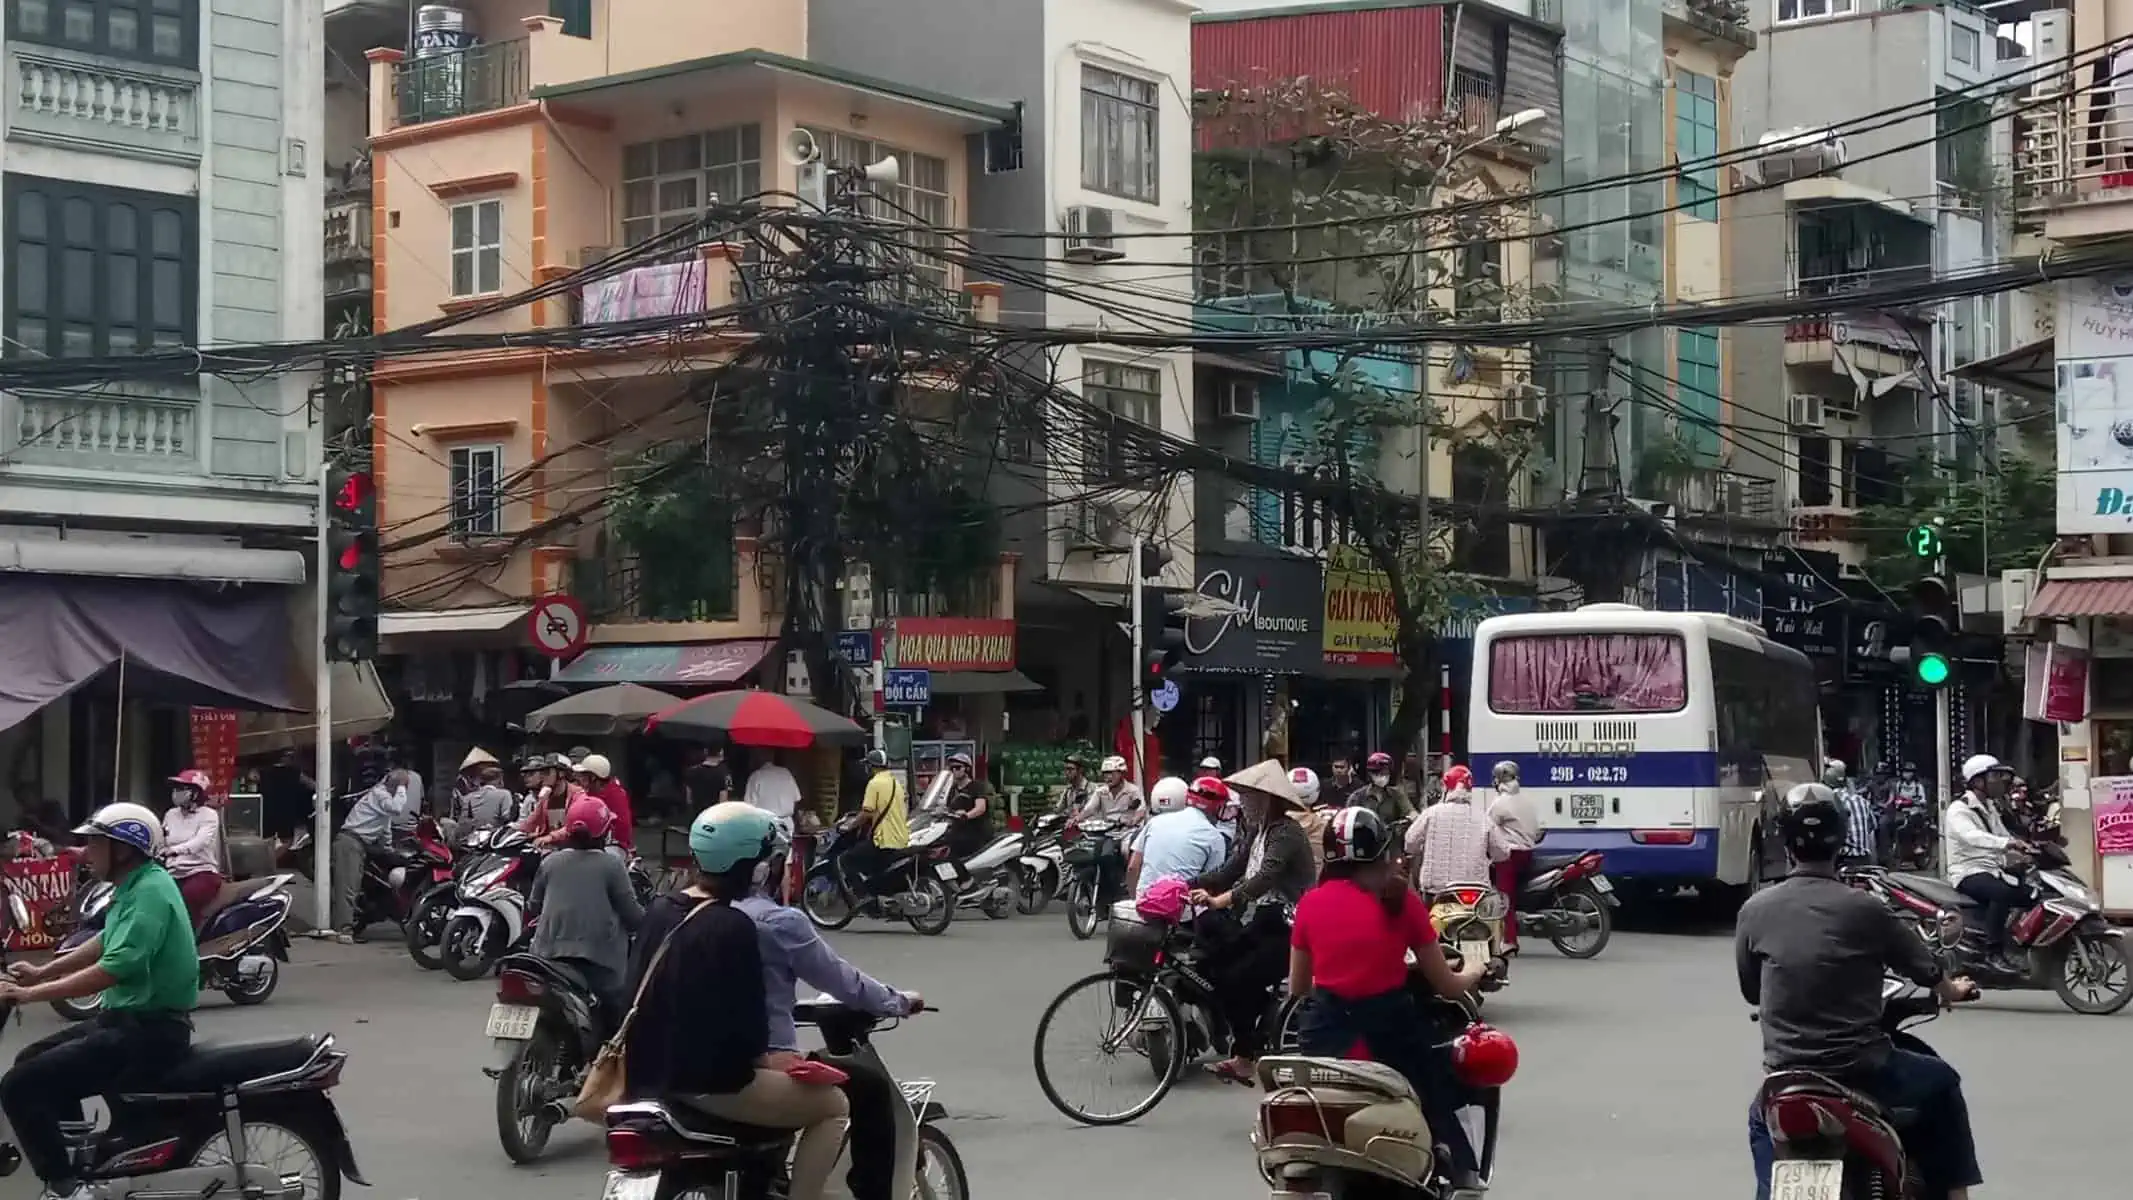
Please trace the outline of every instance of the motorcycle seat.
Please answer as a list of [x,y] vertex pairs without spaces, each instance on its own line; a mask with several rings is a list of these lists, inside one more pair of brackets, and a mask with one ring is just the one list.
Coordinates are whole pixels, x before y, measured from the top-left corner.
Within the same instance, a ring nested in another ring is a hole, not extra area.
[[1532,854],[1526,874],[1529,877],[1567,866],[1575,862],[1583,855],[1583,851],[1545,853],[1537,851]]
[[233,1042],[196,1044],[179,1064],[154,1082],[153,1093],[202,1093],[238,1086],[303,1067],[316,1055],[325,1039],[317,1034],[296,1037]]
[[1889,872],[1886,877],[1889,882],[1945,907],[1961,909],[1974,908],[1978,906],[1976,902],[1945,881],[1935,876],[1909,872]]
[[1877,1099],[1830,1076],[1807,1071],[1788,1071],[1769,1076],[1763,1085],[1762,1094],[1765,1101],[1792,1095],[1833,1095],[1863,1114],[1880,1117],[1899,1129],[1915,1124],[1920,1114],[1916,1109],[1884,1107]]
[[277,881],[275,876],[224,883],[216,895],[203,908],[196,922],[196,927],[203,928],[229,907],[266,889]]
[[761,1126],[717,1116],[699,1107],[692,1097],[683,1096],[667,1109],[670,1115],[687,1133],[700,1137],[731,1139],[741,1151],[779,1150],[796,1136],[797,1131],[791,1128]]
[[506,955],[499,963],[499,971],[515,971],[533,975],[550,977],[590,998],[597,1004],[600,998],[582,971],[572,962],[542,957],[528,952]]

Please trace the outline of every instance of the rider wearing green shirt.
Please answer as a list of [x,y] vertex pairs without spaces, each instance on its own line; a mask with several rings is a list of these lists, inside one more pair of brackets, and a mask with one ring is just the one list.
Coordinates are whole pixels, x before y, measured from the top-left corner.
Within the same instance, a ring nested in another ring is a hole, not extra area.
[[92,1018],[28,1045],[0,1081],[0,1101],[26,1160],[54,1197],[70,1196],[75,1186],[59,1126],[82,1119],[81,1100],[154,1079],[176,1065],[190,1049],[191,1023],[188,1014],[197,1002],[199,967],[191,919],[176,884],[157,859],[162,847],[162,825],[145,806],[118,802],[104,807],[74,832],[85,839],[86,862],[97,877],[114,884],[114,896],[100,935],[42,965],[13,963],[0,987],[0,1004],[35,1004],[102,994],[99,1012]]

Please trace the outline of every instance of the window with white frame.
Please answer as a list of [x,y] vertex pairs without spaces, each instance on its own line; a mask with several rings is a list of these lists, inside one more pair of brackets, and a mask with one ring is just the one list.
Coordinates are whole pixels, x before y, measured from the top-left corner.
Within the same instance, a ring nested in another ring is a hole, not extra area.
[[1974,67],[1980,66],[1982,46],[1980,31],[1960,24],[1950,23],[1948,27],[1950,42],[1950,57],[1958,64]]
[[498,536],[502,533],[502,448],[498,446],[466,446],[452,448],[449,454],[450,515],[448,532],[454,540],[465,541]]
[[1806,21],[1851,14],[1857,11],[1859,0],[1776,0],[1776,21],[1781,22]]
[[496,293],[502,291],[501,270],[502,245],[500,200],[484,200],[451,207],[451,279],[453,296],[462,298]]
[[1154,458],[1154,442],[1160,437],[1161,377],[1157,370],[1148,367],[1089,360],[1084,364],[1083,399],[1103,414],[1093,421],[1084,450],[1084,478],[1087,483],[1115,487],[1154,487],[1157,475],[1148,469]]
[[935,286],[947,287],[950,275],[949,264],[938,254],[953,216],[946,159],[843,133],[810,128],[827,168],[868,167],[889,158],[898,161],[898,182],[892,185],[868,183],[860,207],[865,216],[893,224],[918,227],[899,240],[910,248],[911,270]]
[[626,145],[623,150],[623,241],[628,246],[696,222],[712,203],[736,204],[755,196],[762,190],[761,126],[744,124],[660,140]]
[[1086,64],[1082,65],[1081,100],[1082,185],[1087,189],[1131,200],[1153,203],[1159,200],[1158,149],[1160,89],[1157,83]]

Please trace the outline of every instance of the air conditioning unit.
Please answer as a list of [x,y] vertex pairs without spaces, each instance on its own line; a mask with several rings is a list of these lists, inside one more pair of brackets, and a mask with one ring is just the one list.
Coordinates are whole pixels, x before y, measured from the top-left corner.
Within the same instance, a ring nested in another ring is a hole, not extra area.
[[1768,133],[1758,139],[1756,159],[1760,169],[1760,182],[1770,184],[1805,178],[1841,169],[1849,159],[1844,139],[1829,128],[1797,127]]
[[828,204],[827,171],[820,161],[799,164],[795,165],[795,192],[806,205],[818,210],[826,209]]
[[1259,395],[1256,382],[1244,379],[1224,379],[1217,384],[1215,399],[1215,416],[1222,420],[1240,422],[1257,422],[1260,418]]
[[1536,425],[1541,422],[1546,398],[1546,389],[1528,382],[1521,382],[1506,389],[1500,400],[1500,420],[1507,425]]
[[1117,513],[1107,505],[1092,501],[1080,501],[1069,508],[1068,549],[1099,550],[1117,548],[1123,541],[1122,523]]
[[1088,205],[1071,205],[1066,208],[1064,218],[1064,257],[1071,262],[1095,263],[1116,261],[1125,257],[1124,251],[1117,246],[1114,235],[1114,213],[1110,208]]
[[1788,421],[1796,430],[1819,430],[1825,427],[1826,416],[1823,396],[1812,394],[1793,394],[1788,397]]

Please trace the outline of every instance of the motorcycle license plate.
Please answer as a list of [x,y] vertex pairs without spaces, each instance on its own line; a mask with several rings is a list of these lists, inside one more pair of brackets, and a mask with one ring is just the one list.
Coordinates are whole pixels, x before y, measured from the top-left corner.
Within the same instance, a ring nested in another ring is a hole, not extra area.
[[608,1174],[602,1200],[655,1200],[660,1180],[658,1173],[632,1173],[612,1171]]
[[957,878],[957,871],[954,864],[945,862],[936,865],[934,869],[936,876],[942,880],[953,881]]
[[1462,942],[1457,944],[1456,950],[1463,962],[1486,962],[1490,955],[1490,942]]
[[1570,796],[1572,819],[1582,821],[1597,821],[1604,817],[1605,800],[1604,796],[1587,794]]
[[502,1004],[493,1004],[487,1020],[485,1037],[522,1040],[531,1039],[538,1020],[540,1010],[535,1006]]
[[1770,1200],[1842,1200],[1843,1163],[1839,1160],[1791,1160],[1772,1163],[1769,1192]]
[[1614,890],[1612,883],[1603,875],[1596,875],[1591,878],[1591,883],[1594,889],[1603,894],[1611,894]]

